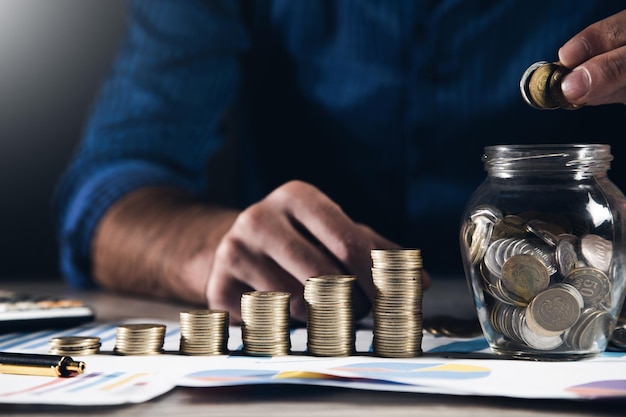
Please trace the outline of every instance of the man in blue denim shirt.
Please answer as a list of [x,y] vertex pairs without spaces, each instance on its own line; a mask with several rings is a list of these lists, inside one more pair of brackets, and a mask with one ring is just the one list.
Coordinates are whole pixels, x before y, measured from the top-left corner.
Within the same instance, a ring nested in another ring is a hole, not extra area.
[[[310,275],[348,273],[358,275],[358,315],[366,311],[373,296],[370,269],[370,248],[420,247],[429,274],[462,274],[457,231],[463,206],[484,175],[480,159],[484,146],[503,143],[604,142],[625,123],[622,105],[599,105],[625,102],[626,14],[617,14],[626,4],[614,1],[363,1],[268,1],[131,0],[128,35],[98,99],[77,152],[60,183],[56,200],[62,273],[74,284],[89,284],[160,297],[173,297],[230,311],[233,319],[238,321],[240,293],[253,289],[291,291],[291,317],[304,321],[303,283]],[[577,111],[536,111],[523,102],[518,86],[522,72],[536,60],[560,61],[573,71],[565,80],[564,93],[571,102],[588,105]]]

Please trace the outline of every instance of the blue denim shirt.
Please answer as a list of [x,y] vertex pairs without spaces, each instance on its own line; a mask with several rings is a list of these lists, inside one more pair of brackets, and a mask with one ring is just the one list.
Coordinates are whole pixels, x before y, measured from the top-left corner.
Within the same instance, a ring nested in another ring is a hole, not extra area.
[[385,0],[260,0],[256,1],[140,0],[130,1],[128,34],[97,100],[77,151],[57,189],[56,204],[62,273],[74,284],[90,283],[90,241],[101,216],[118,198],[141,186],[167,184],[181,187],[204,200],[244,208],[290,178],[310,181],[340,204],[349,216],[405,246],[421,247],[426,269],[461,272],[458,232],[461,212],[472,191],[484,178],[481,157],[484,145],[538,142],[607,142],[608,134],[623,124],[623,109],[609,106],[571,111],[537,111],[524,103],[519,92],[519,79],[528,65],[540,60],[556,61],[558,48],[581,29],[626,7],[624,1],[576,0],[480,0],[403,1]]

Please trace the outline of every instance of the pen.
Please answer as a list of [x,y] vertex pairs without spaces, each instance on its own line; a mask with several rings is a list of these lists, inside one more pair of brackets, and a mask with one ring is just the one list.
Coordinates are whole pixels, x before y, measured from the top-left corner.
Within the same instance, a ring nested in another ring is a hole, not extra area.
[[66,356],[43,354],[28,354],[4,352],[0,352],[0,373],[40,376],[46,376],[67,377],[83,373],[85,369],[85,362],[79,361],[74,361],[71,357]]

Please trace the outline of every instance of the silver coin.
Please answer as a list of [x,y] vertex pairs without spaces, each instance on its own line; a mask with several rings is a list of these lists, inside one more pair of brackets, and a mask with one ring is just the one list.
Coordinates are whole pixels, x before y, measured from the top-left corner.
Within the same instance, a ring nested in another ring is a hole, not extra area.
[[515,247],[518,242],[518,240],[510,238],[512,239],[506,239],[498,248],[495,255],[495,258],[499,268],[501,268],[504,263],[511,255],[512,248]]
[[560,284],[551,286],[534,297],[529,304],[526,311],[526,322],[532,321],[536,327],[540,327],[549,332],[557,332],[566,330],[573,326],[580,317],[582,297],[575,288],[566,284]]
[[469,216],[472,221],[480,218],[488,221],[494,224],[498,223],[502,218],[502,212],[496,207],[492,205],[479,205],[473,209]]
[[498,255],[501,251],[501,247],[507,244],[511,240],[507,239],[498,239],[489,245],[487,248],[483,258],[483,262],[485,266],[489,272],[489,275],[499,279],[501,275],[501,263],[499,263],[499,257]]
[[557,245],[558,239],[558,233],[555,233],[549,229],[551,229],[551,225],[543,221],[535,219],[531,219],[533,220],[528,220],[525,226],[527,231],[531,233],[539,238],[544,242],[553,247]]
[[594,307],[584,309],[579,320],[572,328],[565,332],[564,337],[565,342],[572,348],[579,351],[594,350],[600,350],[608,343],[609,331],[612,321],[611,315],[605,309]]
[[501,238],[520,238],[524,237],[526,233],[525,228],[526,220],[519,216],[510,214],[503,217],[501,221],[497,223],[494,227],[492,238],[498,239]]
[[465,234],[466,246],[469,251],[469,258],[471,263],[474,264],[478,263],[484,256],[490,241],[493,230],[493,223],[492,223],[484,218],[479,218],[471,223],[467,228]]
[[568,233],[562,233],[557,236],[558,240],[560,241],[562,240],[566,240],[572,244],[576,249],[577,245],[578,247],[579,239],[576,235]]
[[578,262],[578,257],[574,246],[568,239],[562,239],[558,241],[555,251],[555,256],[557,263],[558,269],[562,276],[565,277],[577,266]]
[[554,251],[546,245],[539,241],[528,240],[528,243],[532,246],[531,250],[533,255],[537,257],[546,267],[550,275],[554,275],[557,271],[555,264],[555,260]]
[[517,307],[524,307],[528,305],[529,299],[524,298],[517,295],[508,290],[504,285],[502,280],[499,280],[493,290],[494,294],[497,299],[509,305]]
[[489,243],[495,226],[502,218],[502,213],[496,207],[489,205],[482,205],[475,208],[469,216],[471,224],[471,239],[467,235],[466,240],[469,238],[468,245],[471,262],[474,264],[478,263],[482,258]]
[[572,270],[565,278],[563,282],[571,285],[577,289],[583,298],[585,305],[590,306],[597,304],[603,301],[610,292],[611,288],[610,280],[606,274],[600,270],[592,267],[583,267]]
[[593,234],[588,234],[583,236],[580,243],[582,255],[590,265],[604,272],[608,272],[612,256],[612,242],[597,235]]
[[559,336],[542,336],[535,333],[526,325],[522,325],[521,330],[523,341],[530,347],[534,349],[545,351],[546,350],[552,350],[562,345],[564,340]]

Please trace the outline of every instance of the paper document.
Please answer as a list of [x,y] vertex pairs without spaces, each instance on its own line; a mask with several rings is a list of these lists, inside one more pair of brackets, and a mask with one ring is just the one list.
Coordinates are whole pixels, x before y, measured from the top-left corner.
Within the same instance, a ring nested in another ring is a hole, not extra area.
[[289,356],[271,357],[255,357],[243,355],[240,351],[242,344],[240,327],[231,327],[228,345],[231,354],[218,356],[188,356],[179,354],[180,323],[143,319],[123,323],[161,323],[167,325],[163,354],[142,356],[121,356],[113,353],[118,323],[90,323],[71,329],[30,333],[13,333],[0,336],[0,352],[48,353],[50,338],[76,335],[101,337],[102,346],[99,354],[72,357],[87,363],[85,373],[69,378],[62,378],[0,374],[0,403],[58,404],[71,405],[110,405],[144,402],[167,392],[177,386],[196,387],[260,384],[293,384],[334,386],[368,390],[529,398],[590,400],[602,398],[626,397],[626,352],[607,352],[597,358],[570,362],[540,362],[500,359],[491,352],[484,338],[456,339],[425,334],[422,342],[423,356],[409,359],[392,359],[375,357],[372,352],[372,329],[358,329],[356,342],[357,354],[347,357],[314,357],[306,354],[306,328],[294,329],[291,334],[292,352]]

